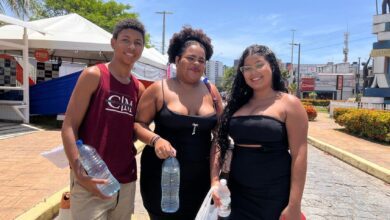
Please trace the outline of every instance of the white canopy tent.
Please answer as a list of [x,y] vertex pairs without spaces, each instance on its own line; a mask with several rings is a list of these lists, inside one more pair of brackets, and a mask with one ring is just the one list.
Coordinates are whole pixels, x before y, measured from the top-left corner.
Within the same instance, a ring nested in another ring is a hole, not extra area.
[[29,49],[28,40],[28,33],[27,35],[28,30],[34,30],[38,34],[42,36],[46,33],[44,30],[33,24],[1,14],[0,15],[0,21],[1,21],[7,24],[11,24],[15,26],[19,27],[20,30],[18,38],[22,39],[18,42],[12,42],[0,40],[0,46],[10,48],[16,50],[22,50],[23,60],[22,66],[23,66],[23,87],[16,87],[0,86],[0,89],[15,90],[23,90],[23,99],[22,103],[4,102],[0,102],[0,104],[7,104],[22,118],[24,123],[29,123],[29,82],[28,75],[29,77],[28,60],[28,47]]
[[[12,51],[17,50],[23,50],[24,64],[24,73],[28,73],[28,54],[32,54],[37,49],[47,49],[51,57],[60,57],[65,61],[91,63],[88,61],[107,61],[111,59],[113,52],[110,43],[112,34],[77,14],[69,14],[67,15],[27,22],[21,21],[7,16],[1,15],[0,20],[10,25],[5,25],[0,28],[0,50]],[[139,61],[137,66],[141,66],[136,73],[146,80],[157,80],[158,76],[161,80],[161,74],[166,71],[167,60],[162,59],[158,51],[152,51],[149,49],[145,48]],[[23,120],[28,124],[29,106],[28,83],[23,83],[24,98],[23,105],[25,110]],[[24,74],[25,80],[24,82],[28,82],[28,74]],[[1,89],[15,89],[15,87],[9,87]],[[152,76],[146,75],[147,72],[152,74]]]
[[[112,34],[108,32],[91,22],[77,14],[70,14],[66,15],[28,22],[28,24],[40,27],[49,34],[44,35],[44,36],[33,30],[27,30],[29,46],[30,49],[38,49],[42,48],[50,50],[50,56],[56,56],[64,58],[73,58],[73,60],[81,59],[85,60],[108,61],[112,56],[113,51],[110,44]],[[0,40],[16,43],[22,41],[23,28],[16,25],[7,25],[0,28]],[[166,69],[166,62],[163,61],[153,53],[145,49],[139,61],[146,64],[163,69]],[[6,46],[1,46],[0,49],[5,50],[10,49]]]

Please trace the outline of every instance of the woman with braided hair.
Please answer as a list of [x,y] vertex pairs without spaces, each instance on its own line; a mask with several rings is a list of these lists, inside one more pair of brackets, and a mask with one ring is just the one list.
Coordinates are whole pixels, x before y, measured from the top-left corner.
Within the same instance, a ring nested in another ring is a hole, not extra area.
[[[301,214],[301,200],[305,182],[307,162],[307,139],[308,121],[306,113],[299,99],[292,95],[285,93],[285,88],[281,78],[281,73],[275,55],[268,47],[261,45],[251,45],[245,49],[240,59],[239,64],[228,101],[221,118],[221,123],[218,129],[216,145],[218,146],[213,162],[212,177],[212,185],[218,185],[220,168],[224,163],[224,159],[230,145],[229,135],[234,142],[234,146],[228,183],[231,193],[231,214],[229,219],[240,220],[275,220],[279,219],[298,220]],[[213,198],[216,204],[221,205],[218,195],[215,191]]]

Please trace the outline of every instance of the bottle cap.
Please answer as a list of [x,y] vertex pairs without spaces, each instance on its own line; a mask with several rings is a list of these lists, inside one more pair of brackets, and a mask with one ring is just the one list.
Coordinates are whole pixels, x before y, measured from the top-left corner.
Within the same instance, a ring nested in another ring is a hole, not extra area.
[[83,141],[80,139],[76,141],[76,145],[79,146],[83,145]]
[[227,180],[225,179],[221,179],[220,182],[220,184],[224,186],[227,185]]

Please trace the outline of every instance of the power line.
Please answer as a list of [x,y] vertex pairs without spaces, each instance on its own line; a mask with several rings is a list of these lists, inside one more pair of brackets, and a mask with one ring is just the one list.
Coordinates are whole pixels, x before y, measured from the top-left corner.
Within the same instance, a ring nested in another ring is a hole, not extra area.
[[[315,48],[307,49],[302,50],[305,52],[309,51],[316,50],[324,48],[337,46],[342,45],[345,43],[343,42],[338,42],[340,43],[331,44]],[[353,40],[349,40],[349,42],[354,42],[368,39],[372,38],[376,38],[374,37],[364,37],[366,38],[361,38]]]
[[[334,40],[338,40],[338,37],[333,36],[336,34],[330,34],[332,35],[328,35],[325,37],[321,37],[321,41],[327,41],[327,39],[333,39],[330,41]],[[349,32],[349,36],[351,37],[352,36],[357,37],[355,36],[360,36],[364,35],[367,36],[367,32]],[[311,40],[313,41],[309,41],[305,42],[306,47],[308,44],[309,46],[314,44],[314,45],[318,44],[318,40]],[[334,32],[337,33],[338,36],[339,32],[338,32]],[[372,37],[374,37],[373,35]]]

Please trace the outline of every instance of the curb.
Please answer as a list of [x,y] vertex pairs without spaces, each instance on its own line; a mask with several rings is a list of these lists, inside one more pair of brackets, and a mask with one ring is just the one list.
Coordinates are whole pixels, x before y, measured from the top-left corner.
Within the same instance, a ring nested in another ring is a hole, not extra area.
[[308,135],[308,143],[321,150],[332,155],[333,156],[359,169],[373,176],[382,180],[389,185],[390,182],[390,170],[373,163],[353,154],[326,143],[319,140]]
[[62,196],[63,192],[69,191],[69,186],[67,186],[46,199],[44,199],[44,201],[39,203],[29,210],[16,218],[16,220],[29,220],[33,219],[40,220],[45,220],[52,219],[57,215],[59,211],[60,203]]
[[[44,201],[39,203],[32,208],[26,212],[17,217],[15,220],[29,220],[33,219],[38,220],[50,220],[54,218],[59,212],[60,204],[63,192],[69,192],[71,187],[67,186],[46,199],[44,199]],[[135,142],[135,147],[137,151],[137,154],[141,153],[145,146],[146,145],[139,141]],[[138,215],[133,215],[132,219],[143,219],[142,216]]]

